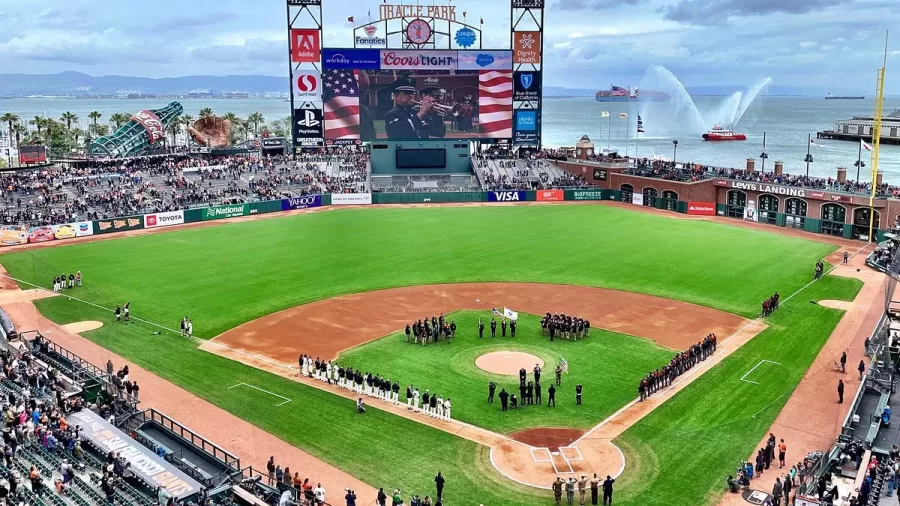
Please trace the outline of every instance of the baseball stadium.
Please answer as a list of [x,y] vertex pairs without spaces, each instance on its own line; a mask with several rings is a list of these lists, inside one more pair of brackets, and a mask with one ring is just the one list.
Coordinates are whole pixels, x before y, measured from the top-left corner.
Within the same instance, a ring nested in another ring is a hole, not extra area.
[[[353,28],[360,48],[324,48],[320,1],[287,0],[293,118],[290,138],[266,135],[243,145],[228,145],[229,120],[209,116],[189,125],[192,144],[176,150],[156,145],[183,112],[179,103],[137,113],[117,131],[92,141],[88,155],[3,171],[5,224],[0,231],[0,311],[4,452],[0,498],[47,506],[126,504],[481,506],[575,504],[659,505],[876,504],[897,485],[887,462],[896,457],[900,425],[891,421],[899,323],[894,300],[900,206],[895,187],[880,184],[864,189],[806,177],[801,184],[752,166],[740,170],[597,153],[586,135],[573,148],[547,149],[540,139],[542,0],[511,0],[510,50],[481,50],[481,26],[457,20],[453,7],[382,6],[379,19]],[[53,201],[38,218],[16,210],[37,194]],[[871,169],[878,174],[876,141]]]

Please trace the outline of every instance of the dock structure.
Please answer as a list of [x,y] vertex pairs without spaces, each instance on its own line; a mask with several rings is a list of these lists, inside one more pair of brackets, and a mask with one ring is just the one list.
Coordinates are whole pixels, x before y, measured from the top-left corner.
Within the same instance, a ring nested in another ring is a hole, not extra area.
[[[831,130],[817,131],[817,139],[825,139],[851,141],[857,142],[861,140],[871,143],[873,141],[872,136],[875,121],[873,116],[855,116],[850,119],[835,121],[835,127]],[[881,143],[895,145],[900,144],[900,109],[895,111],[883,117],[880,140]]]

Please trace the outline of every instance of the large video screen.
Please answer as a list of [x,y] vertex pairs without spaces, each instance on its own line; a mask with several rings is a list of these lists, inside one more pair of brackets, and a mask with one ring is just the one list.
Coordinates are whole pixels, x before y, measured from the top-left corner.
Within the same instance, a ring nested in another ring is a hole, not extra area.
[[407,140],[426,139],[509,139],[513,132],[513,76],[511,51],[463,51],[363,49],[324,49],[322,56],[324,135],[327,143],[336,144],[383,139]]

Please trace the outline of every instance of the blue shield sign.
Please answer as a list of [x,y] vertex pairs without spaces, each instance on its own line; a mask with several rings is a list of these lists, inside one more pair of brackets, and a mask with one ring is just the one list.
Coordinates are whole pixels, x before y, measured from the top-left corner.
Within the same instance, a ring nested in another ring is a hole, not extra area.
[[520,82],[524,90],[530,89],[533,82],[534,77],[532,73],[521,73],[520,76]]

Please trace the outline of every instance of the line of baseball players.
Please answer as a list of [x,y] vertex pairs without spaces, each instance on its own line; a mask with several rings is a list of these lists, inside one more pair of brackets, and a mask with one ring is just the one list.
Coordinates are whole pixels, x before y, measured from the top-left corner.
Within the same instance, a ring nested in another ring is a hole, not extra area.
[[[301,355],[298,360],[301,371],[301,375],[332,384],[360,395],[364,395],[399,405],[400,386],[398,382],[356,369],[339,365],[332,362],[318,359],[313,360],[309,355]],[[409,385],[406,390],[407,409],[423,413],[434,418],[447,421],[451,420],[452,406],[449,396],[445,400],[440,394],[432,393],[427,389],[422,394],[417,387]]]

